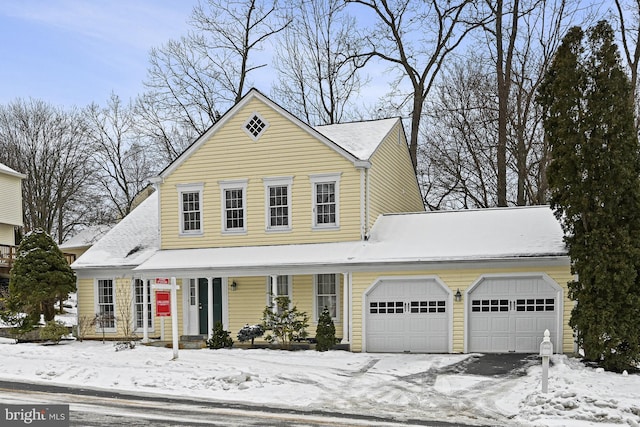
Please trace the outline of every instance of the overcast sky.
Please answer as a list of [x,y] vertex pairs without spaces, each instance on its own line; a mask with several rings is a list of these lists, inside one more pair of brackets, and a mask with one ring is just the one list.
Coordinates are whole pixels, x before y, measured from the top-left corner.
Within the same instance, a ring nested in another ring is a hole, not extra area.
[[125,99],[134,97],[143,90],[142,82],[146,74],[149,50],[187,32],[188,26],[186,21],[198,0],[0,0],[0,105],[17,98],[38,98],[56,105],[68,107],[74,105],[81,107],[93,102],[104,104],[112,91]]

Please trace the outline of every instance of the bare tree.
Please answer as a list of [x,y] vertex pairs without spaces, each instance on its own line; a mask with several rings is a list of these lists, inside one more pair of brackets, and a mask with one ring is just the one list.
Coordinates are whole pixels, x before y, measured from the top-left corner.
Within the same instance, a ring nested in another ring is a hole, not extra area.
[[78,223],[83,223],[96,207],[87,203],[92,196],[90,192],[93,171],[88,160],[90,155],[87,139],[86,127],[82,115],[75,109],[65,111],[39,100],[30,99],[26,101],[18,99],[5,106],[0,106],[0,161],[28,176],[23,183],[23,197],[25,228],[28,231],[40,228],[56,238],[58,242],[62,242]]
[[132,105],[124,105],[116,94],[112,94],[107,103],[107,107],[102,108],[95,104],[90,105],[86,112],[94,163],[98,171],[97,178],[102,190],[114,208],[119,218],[126,216],[130,211],[134,197],[146,186],[148,177],[152,175],[155,171],[149,158],[148,149],[139,142],[134,125],[135,119]]
[[271,0],[208,0],[198,4],[193,10],[190,23],[192,31],[178,40],[172,40],[160,47],[152,49],[147,77],[144,83],[147,91],[136,101],[140,132],[152,142],[158,145],[168,161],[175,159],[194,138],[203,133],[218,120],[223,112],[242,97],[250,74],[266,65],[260,62],[254,63],[257,51],[261,49],[266,41],[284,29],[290,22],[277,16],[277,3]]
[[355,19],[346,13],[343,0],[328,0],[326,1],[313,1],[295,2],[291,8],[294,18],[293,22],[284,31],[274,59],[274,68],[279,72],[279,78],[272,89],[275,96],[293,113],[313,125],[340,123],[349,112],[351,97],[358,94],[363,84],[355,65],[344,53],[356,47],[360,41],[354,32]]
[[640,0],[615,0],[615,4],[617,15],[616,17],[618,22],[621,41],[621,48],[629,70],[632,90],[631,94],[636,110],[636,128],[640,128],[639,100],[638,75],[640,60]]
[[388,62],[401,71],[395,86],[397,90],[405,79],[409,80],[411,92],[406,94],[400,105],[410,104],[411,125],[409,147],[414,166],[417,170],[417,157],[418,137],[424,103],[446,58],[460,45],[470,31],[483,23],[483,19],[476,14],[475,3],[471,0],[444,1],[440,0],[415,1],[409,0],[346,0],[347,2],[362,5],[374,13],[377,19],[376,28],[368,30],[368,34],[362,36],[368,45],[363,51],[354,53],[353,57],[363,61],[358,65],[363,66],[374,57]]

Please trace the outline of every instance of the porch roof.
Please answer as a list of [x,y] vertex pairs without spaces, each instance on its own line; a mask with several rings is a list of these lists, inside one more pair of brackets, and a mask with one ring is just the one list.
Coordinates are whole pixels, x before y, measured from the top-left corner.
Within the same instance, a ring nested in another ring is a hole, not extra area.
[[212,273],[224,276],[284,274],[306,274],[326,272],[346,272],[379,268],[383,265],[417,265],[436,264],[449,267],[464,263],[513,261],[536,262],[543,260],[569,264],[561,227],[548,206],[535,207],[505,208],[381,215],[375,223],[368,241],[353,241],[349,242],[189,249],[160,250],[134,270],[143,275],[158,275]]
[[344,242],[261,246],[228,247],[214,248],[161,250],[133,270],[143,275],[167,275],[179,273],[185,275],[209,272],[221,275],[260,275],[277,274],[282,275],[295,273],[334,272],[342,265],[346,265],[366,242],[359,241]]

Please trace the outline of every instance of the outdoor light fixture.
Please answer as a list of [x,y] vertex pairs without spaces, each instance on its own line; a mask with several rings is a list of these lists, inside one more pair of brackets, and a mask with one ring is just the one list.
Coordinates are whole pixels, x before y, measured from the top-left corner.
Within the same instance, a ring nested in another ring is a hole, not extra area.
[[458,288],[456,293],[455,294],[455,300],[456,302],[460,302],[462,299],[462,295],[460,289]]
[[237,283],[234,281],[232,281],[231,286],[232,291],[236,291],[237,287]]

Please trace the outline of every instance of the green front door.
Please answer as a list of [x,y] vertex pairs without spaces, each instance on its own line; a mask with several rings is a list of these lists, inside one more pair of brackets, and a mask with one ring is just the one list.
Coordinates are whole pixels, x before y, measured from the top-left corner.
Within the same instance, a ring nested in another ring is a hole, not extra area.
[[[198,281],[199,309],[199,333],[202,335],[208,335],[208,278],[199,278]],[[213,278],[213,323],[222,322],[222,287],[220,278]]]

